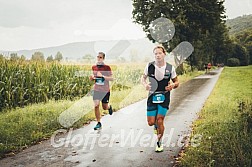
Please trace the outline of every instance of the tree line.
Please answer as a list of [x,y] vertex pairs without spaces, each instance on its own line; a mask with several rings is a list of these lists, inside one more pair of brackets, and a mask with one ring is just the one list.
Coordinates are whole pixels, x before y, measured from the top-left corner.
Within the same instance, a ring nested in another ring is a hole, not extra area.
[[[43,62],[48,61],[46,62],[58,61],[58,62],[62,60],[63,58],[63,56],[61,52],[57,52],[55,56],[54,57],[51,55],[45,59],[45,57],[43,53],[44,52],[37,51],[39,52],[34,52],[34,54],[32,54],[32,56],[30,60],[33,61],[41,61]],[[0,59],[7,59],[7,57],[8,57],[10,61],[25,61],[26,59],[27,58],[23,55],[20,56],[16,53],[12,53],[8,56],[4,56],[3,54],[0,54]]]

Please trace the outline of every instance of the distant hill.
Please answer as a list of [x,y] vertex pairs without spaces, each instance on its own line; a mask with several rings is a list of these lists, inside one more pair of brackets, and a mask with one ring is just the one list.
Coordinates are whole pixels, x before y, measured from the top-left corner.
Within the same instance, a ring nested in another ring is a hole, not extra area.
[[73,60],[79,60],[84,56],[88,54],[89,54],[94,57],[95,57],[98,51],[104,51],[106,54],[106,58],[107,60],[112,59],[114,60],[123,57],[125,60],[136,59],[140,58],[143,59],[147,57],[151,58],[153,54],[152,55],[152,51],[155,45],[146,38],[142,39],[135,40],[105,41],[82,42],[79,42],[66,44],[64,45],[45,48],[35,49],[30,50],[8,51],[0,51],[0,54],[2,54],[6,56],[10,55],[12,53],[17,53],[20,57],[20,55],[24,55],[27,59],[30,59],[33,53],[39,51],[43,53],[46,59],[49,55],[55,56],[58,51],[62,53],[64,59]]
[[228,19],[226,23],[227,26],[230,27],[229,33],[231,34],[229,35],[235,35],[235,34],[245,30],[252,29],[252,15],[243,15],[245,16],[241,16],[233,19]]

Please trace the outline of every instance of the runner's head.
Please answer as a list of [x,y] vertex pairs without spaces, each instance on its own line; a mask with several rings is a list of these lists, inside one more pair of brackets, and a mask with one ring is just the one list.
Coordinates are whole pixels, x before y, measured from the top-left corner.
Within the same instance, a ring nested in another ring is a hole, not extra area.
[[153,52],[155,56],[155,58],[157,62],[164,61],[164,60],[166,53],[166,52],[163,46],[156,46],[153,50]]
[[97,62],[98,64],[103,63],[103,62],[105,58],[105,53],[103,52],[99,52],[97,56]]

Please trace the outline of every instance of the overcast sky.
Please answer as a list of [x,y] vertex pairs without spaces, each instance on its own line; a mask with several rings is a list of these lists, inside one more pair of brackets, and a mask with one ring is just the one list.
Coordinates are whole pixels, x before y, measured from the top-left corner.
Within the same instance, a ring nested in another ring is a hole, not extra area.
[[[73,42],[101,40],[126,39],[136,39],[145,37],[145,34],[139,25],[132,24],[132,4],[131,0],[60,0],[0,0],[0,50],[16,50],[40,48],[60,45]],[[252,0],[226,0],[225,5],[228,18],[234,18],[246,14],[252,14]]]

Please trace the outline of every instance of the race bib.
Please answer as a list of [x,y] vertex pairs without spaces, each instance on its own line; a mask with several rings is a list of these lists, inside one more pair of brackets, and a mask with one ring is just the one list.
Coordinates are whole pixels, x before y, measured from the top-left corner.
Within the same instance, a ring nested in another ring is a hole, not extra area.
[[104,85],[104,81],[105,81],[104,77],[97,77],[99,78],[95,78],[95,84],[98,85]]
[[163,103],[165,100],[165,95],[162,93],[155,93],[157,94],[153,94],[152,102],[155,103]]

